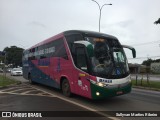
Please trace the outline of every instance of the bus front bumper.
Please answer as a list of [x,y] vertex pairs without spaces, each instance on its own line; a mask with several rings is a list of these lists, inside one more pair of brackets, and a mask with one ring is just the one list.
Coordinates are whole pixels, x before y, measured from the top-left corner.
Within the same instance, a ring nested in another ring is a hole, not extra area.
[[91,91],[92,99],[101,99],[108,98],[121,95],[126,94],[131,92],[132,85],[131,82],[126,82],[126,83],[115,85],[110,86],[106,86],[102,87],[95,84],[91,83]]

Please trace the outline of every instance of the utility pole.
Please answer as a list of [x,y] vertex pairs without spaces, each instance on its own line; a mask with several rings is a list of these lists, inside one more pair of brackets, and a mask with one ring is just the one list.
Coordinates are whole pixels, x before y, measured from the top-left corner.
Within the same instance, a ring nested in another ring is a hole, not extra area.
[[94,2],[98,5],[100,13],[99,18],[99,33],[100,31],[100,27],[101,15],[102,8],[106,5],[113,5],[111,4],[103,4],[101,7],[98,2],[94,0],[91,0]]

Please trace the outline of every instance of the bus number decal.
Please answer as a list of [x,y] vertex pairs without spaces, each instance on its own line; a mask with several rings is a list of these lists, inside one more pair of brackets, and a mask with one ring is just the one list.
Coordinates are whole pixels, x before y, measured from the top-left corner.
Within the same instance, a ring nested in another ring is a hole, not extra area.
[[112,83],[112,80],[108,79],[105,79],[99,78],[99,82]]

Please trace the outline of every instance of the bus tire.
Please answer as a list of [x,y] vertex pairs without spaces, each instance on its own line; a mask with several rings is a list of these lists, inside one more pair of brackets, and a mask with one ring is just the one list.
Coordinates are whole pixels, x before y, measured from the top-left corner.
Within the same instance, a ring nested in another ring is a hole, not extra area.
[[67,79],[64,79],[62,82],[62,91],[65,96],[70,97],[71,97],[71,94],[70,85]]

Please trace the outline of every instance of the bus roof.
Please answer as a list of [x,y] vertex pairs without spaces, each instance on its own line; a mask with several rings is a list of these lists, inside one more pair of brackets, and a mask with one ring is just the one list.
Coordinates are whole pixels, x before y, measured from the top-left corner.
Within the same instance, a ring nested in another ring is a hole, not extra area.
[[63,35],[75,34],[79,34],[77,33],[90,36],[100,37],[104,37],[114,39],[118,39],[116,37],[108,34],[97,32],[93,31],[81,30],[68,30],[70,31],[66,31],[62,32],[65,34]]
[[93,31],[81,30],[67,30],[69,31],[65,31],[61,33],[51,37],[39,43],[38,43],[35,45],[27,49],[28,50],[39,46],[47,43],[59,38],[67,35],[74,34],[81,34],[91,36],[100,37],[104,37],[113,39],[117,39],[117,38],[111,35],[110,35],[103,33]]

